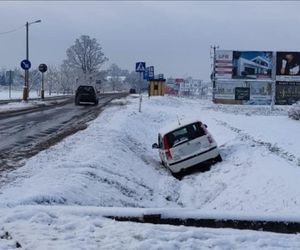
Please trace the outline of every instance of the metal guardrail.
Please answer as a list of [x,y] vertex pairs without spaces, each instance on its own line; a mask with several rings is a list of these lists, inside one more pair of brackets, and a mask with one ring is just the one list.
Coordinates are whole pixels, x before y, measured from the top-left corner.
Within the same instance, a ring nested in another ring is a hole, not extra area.
[[104,216],[107,218],[113,219],[117,221],[126,221],[142,223],[159,224],[179,226],[179,225],[195,227],[218,228],[245,229],[248,230],[265,231],[278,233],[295,234],[300,232],[300,222],[294,222],[281,220],[277,221],[261,220],[233,219],[207,218],[185,218],[185,219],[173,217],[173,218],[168,217],[164,217],[160,214],[146,214],[140,217],[136,216]]
[[[44,101],[59,100],[69,98],[70,98],[75,95],[61,95],[57,96],[51,96],[45,97]],[[24,101],[20,98],[16,99],[14,99],[0,100],[0,105],[3,104],[7,104],[13,102],[19,102]],[[40,98],[30,98],[29,101],[40,101],[38,100],[42,101],[42,99]]]
[[[2,119],[6,118],[23,114],[27,114],[32,112],[50,109],[54,106],[56,107],[66,105],[64,104],[72,103],[74,100],[74,95],[66,95],[62,96],[48,97],[45,101],[45,105],[44,103],[40,103],[37,105],[32,107],[24,108],[13,110],[0,111],[0,119]],[[121,98],[126,96],[129,94],[127,93],[103,93],[105,94],[100,94],[99,97],[104,96],[109,96],[113,97],[117,95]],[[52,101],[54,103],[48,103]],[[29,99],[31,100],[35,100],[35,99]],[[56,101],[61,101],[59,102],[54,102]],[[37,99],[36,100],[40,100],[41,99]],[[12,101],[10,99],[10,101],[8,103]],[[111,100],[107,101],[110,102]]]
[[[66,96],[63,98],[53,98],[50,100],[48,99],[45,104],[43,103],[39,104],[35,106],[11,110],[0,111],[0,119],[2,119],[15,116],[22,114],[27,114],[36,111],[38,111],[50,109],[54,106],[60,106],[73,102],[73,96],[66,97]],[[49,103],[49,101],[51,102],[52,100],[52,103]]]

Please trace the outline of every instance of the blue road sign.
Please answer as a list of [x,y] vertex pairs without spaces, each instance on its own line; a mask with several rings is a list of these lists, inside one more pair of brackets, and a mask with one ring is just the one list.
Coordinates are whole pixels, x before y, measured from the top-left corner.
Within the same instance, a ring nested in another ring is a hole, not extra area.
[[149,75],[148,66],[144,72],[143,77],[144,80],[149,80]]
[[164,75],[162,74],[158,74],[158,78],[159,80],[163,80],[164,79]]
[[25,60],[22,60],[20,64],[22,69],[27,70],[31,68],[31,62],[29,60],[23,59]]
[[136,72],[145,72],[146,68],[146,63],[144,62],[137,62],[136,65]]
[[149,80],[153,80],[154,78],[154,66],[151,66],[146,69],[149,69],[148,78]]

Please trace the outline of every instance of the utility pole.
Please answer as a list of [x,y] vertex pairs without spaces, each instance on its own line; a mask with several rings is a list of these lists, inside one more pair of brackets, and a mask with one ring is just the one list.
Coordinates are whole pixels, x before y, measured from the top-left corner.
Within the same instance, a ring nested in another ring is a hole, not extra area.
[[216,70],[216,49],[217,49],[220,47],[215,45],[210,47],[212,48],[210,49],[213,49],[213,68],[212,79],[213,87],[212,98],[214,103],[215,103],[215,99],[216,85],[216,76],[215,78]]
[[[28,85],[29,79],[29,72],[27,68],[25,71],[25,80],[23,92],[23,100],[26,101],[28,100],[29,84]],[[29,31],[28,31],[29,29],[29,24],[30,23],[26,22],[26,59],[28,62],[29,58],[29,35],[28,37]]]
[[139,112],[141,112],[142,104],[142,96],[141,91],[142,83],[143,79],[142,81],[143,76],[143,72],[140,72],[140,81],[139,96]]
[[10,70],[9,73],[9,99],[11,99],[11,93],[12,79],[13,81],[12,76],[12,70]]
[[[23,90],[23,100],[26,101],[28,100],[29,92],[29,69],[25,69],[25,82]],[[29,25],[36,23],[40,23],[42,21],[40,20],[36,20],[38,21],[30,22],[32,23],[26,22],[25,28],[26,26],[26,61],[29,62]],[[29,67],[30,69],[30,66]]]
[[275,68],[277,58],[276,57],[276,52],[273,52],[272,59],[272,75],[271,92],[271,111],[273,111],[274,110],[276,90],[276,66]]

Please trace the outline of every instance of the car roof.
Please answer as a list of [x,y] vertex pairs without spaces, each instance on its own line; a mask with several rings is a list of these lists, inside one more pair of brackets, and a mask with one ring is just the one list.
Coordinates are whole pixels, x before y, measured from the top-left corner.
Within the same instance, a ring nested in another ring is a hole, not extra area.
[[[199,120],[201,119],[183,119],[185,120],[180,120],[176,122],[171,123],[164,127],[159,130],[159,133],[162,137],[167,134],[182,127],[184,127],[190,124],[192,124],[198,122],[203,123]],[[179,123],[180,121],[180,125]]]
[[94,86],[92,85],[79,85],[78,88],[83,87],[93,87],[94,89]]

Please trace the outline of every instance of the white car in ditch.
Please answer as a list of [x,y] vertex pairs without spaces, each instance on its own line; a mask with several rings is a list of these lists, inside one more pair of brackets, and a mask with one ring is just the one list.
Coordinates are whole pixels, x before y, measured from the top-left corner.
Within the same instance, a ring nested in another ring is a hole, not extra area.
[[160,131],[158,135],[158,143],[153,143],[152,148],[159,149],[159,153],[162,164],[168,168],[175,177],[180,178],[188,168],[189,169],[193,167],[198,168],[205,163],[212,163],[222,161],[218,148],[217,143],[207,129],[207,126],[198,120],[181,122],[165,128]]

